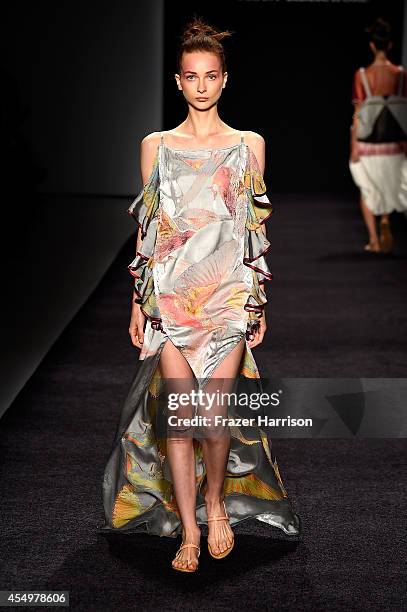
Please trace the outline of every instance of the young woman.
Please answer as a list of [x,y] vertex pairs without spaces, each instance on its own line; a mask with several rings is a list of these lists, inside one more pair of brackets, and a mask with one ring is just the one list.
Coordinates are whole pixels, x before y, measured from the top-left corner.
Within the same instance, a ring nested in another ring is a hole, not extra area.
[[[405,180],[403,182],[403,170],[405,173],[406,135],[392,113],[386,107],[380,112],[370,135],[362,140],[357,138],[358,115],[361,103],[369,96],[383,96],[396,95],[407,96],[407,74],[402,66],[397,66],[390,61],[387,55],[393,45],[390,39],[390,25],[380,18],[367,30],[370,35],[369,45],[375,59],[368,67],[359,69],[354,73],[353,88],[353,102],[355,109],[351,131],[351,149],[349,165],[354,182],[360,189],[360,204],[370,241],[363,247],[368,252],[391,252],[394,243],[389,220],[389,214],[394,211],[402,212],[406,210]],[[380,217],[380,235],[377,234],[376,217]]]
[[[190,393],[198,387],[213,397],[236,390],[238,377],[255,384],[255,391],[261,390],[260,377],[251,349],[262,342],[266,328],[264,282],[273,278],[264,256],[270,246],[263,224],[273,211],[262,176],[265,163],[265,141],[258,133],[234,130],[219,118],[217,106],[228,77],[221,39],[228,35],[196,19],[185,30],[179,51],[176,84],[188,104],[188,117],[175,129],[146,136],[141,143],[141,167],[144,187],[128,210],[139,225],[136,257],[128,266],[135,279],[129,334],[134,345],[140,349],[141,365],[125,400],[114,444],[105,472],[103,487],[106,523],[102,530],[128,533],[142,530],[164,536],[182,535],[182,544],[172,562],[174,569],[191,572],[197,569],[200,550],[200,525],[208,524],[208,550],[214,559],[224,558],[234,547],[233,523],[252,517],[279,528],[288,534],[299,535],[299,518],[292,510],[266,430],[256,425],[245,429],[226,420],[239,414],[239,408],[219,401],[195,404],[191,401],[172,412],[169,402],[162,406],[164,382],[166,393]],[[212,417],[197,425],[187,420],[196,417]]]

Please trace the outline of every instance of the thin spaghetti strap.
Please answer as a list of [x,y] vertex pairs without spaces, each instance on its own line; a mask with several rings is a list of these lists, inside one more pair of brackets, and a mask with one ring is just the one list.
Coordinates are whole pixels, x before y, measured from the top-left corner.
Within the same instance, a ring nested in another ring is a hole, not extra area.
[[371,92],[369,84],[364,67],[361,67],[360,70],[360,75],[363,86],[365,90],[366,96],[368,98],[370,98],[372,94],[371,93]]
[[244,132],[240,131],[241,137],[241,144],[244,144],[244,138],[243,133]]
[[163,137],[163,133],[161,130],[160,135],[160,144],[162,145],[164,144]]

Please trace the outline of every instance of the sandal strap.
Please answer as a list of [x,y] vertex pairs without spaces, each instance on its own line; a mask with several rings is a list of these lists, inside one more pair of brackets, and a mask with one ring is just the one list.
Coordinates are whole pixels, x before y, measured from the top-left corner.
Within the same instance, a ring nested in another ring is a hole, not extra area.
[[200,548],[201,547],[192,543],[186,543],[181,546],[179,550],[181,550],[185,548],[193,547],[198,549],[199,550]]
[[[183,544],[178,550],[175,556],[174,560],[178,558],[183,550],[186,549],[196,548],[198,550],[198,554],[197,555],[199,559],[200,553],[200,546],[190,543],[186,543],[188,544]],[[187,561],[189,563],[191,559],[190,552],[190,550],[188,550]]]
[[224,508],[225,514],[225,516],[220,516],[208,517],[207,519],[208,523],[209,521],[226,520],[230,521],[230,517],[228,515],[226,507],[225,501],[223,500],[222,504]]

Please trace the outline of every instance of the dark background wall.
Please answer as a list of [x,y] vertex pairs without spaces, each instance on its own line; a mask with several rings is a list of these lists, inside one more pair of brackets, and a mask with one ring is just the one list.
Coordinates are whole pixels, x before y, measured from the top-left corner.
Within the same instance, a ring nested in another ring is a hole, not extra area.
[[[139,144],[144,135],[162,126],[163,0],[121,0],[115,4],[104,0],[23,1],[8,4],[2,15],[0,42],[1,46],[2,110],[1,150],[2,156],[0,261],[2,273],[2,293],[0,325],[0,416],[8,407],[62,332],[91,294],[129,237],[135,235],[135,225],[126,212],[130,194],[141,188]],[[130,305],[131,278],[124,266],[120,280],[128,280]],[[87,345],[89,339],[82,337],[82,347]]]
[[30,154],[36,169],[34,179],[40,191],[64,193],[129,194],[137,189],[139,178],[138,157],[139,139],[147,132],[160,127],[162,103],[162,49],[163,21],[161,0],[146,1],[120,0],[116,3],[105,0],[92,1],[64,0],[40,0],[36,2],[23,1],[8,5],[2,29],[2,56],[9,86],[8,94],[13,105],[18,97],[24,113],[20,128],[26,143],[26,150],[21,152],[27,162]]
[[169,129],[176,126],[185,117],[185,103],[175,87],[175,45],[186,20],[194,11],[220,28],[235,31],[231,39],[225,40],[228,56],[229,79],[219,105],[219,112],[223,120],[234,128],[256,131],[263,135],[267,142],[266,179],[268,187],[277,192],[354,191],[347,164],[349,152],[349,130],[353,108],[351,104],[353,71],[373,60],[363,31],[379,14],[391,21],[394,31],[394,47],[390,56],[395,63],[400,63],[403,20],[403,1],[322,2],[230,0],[222,3],[202,1],[166,3],[164,95],[164,128]]

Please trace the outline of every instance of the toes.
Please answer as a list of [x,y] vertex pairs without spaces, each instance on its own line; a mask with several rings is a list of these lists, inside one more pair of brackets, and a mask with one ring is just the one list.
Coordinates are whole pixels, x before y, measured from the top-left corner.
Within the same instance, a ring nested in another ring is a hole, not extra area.
[[220,550],[219,549],[219,545],[217,540],[212,544],[211,545],[212,550],[215,554],[219,554]]
[[222,530],[221,549],[221,551],[222,553],[226,551],[229,546],[229,534],[225,524]]
[[208,538],[209,543],[213,554],[217,555],[222,554],[232,547],[234,540],[234,535],[232,530],[228,524],[216,525],[216,531],[213,538]]
[[188,570],[196,570],[198,565],[198,561],[195,559],[191,559],[187,557],[180,557],[182,558],[175,559],[173,560],[172,565],[175,569]]

